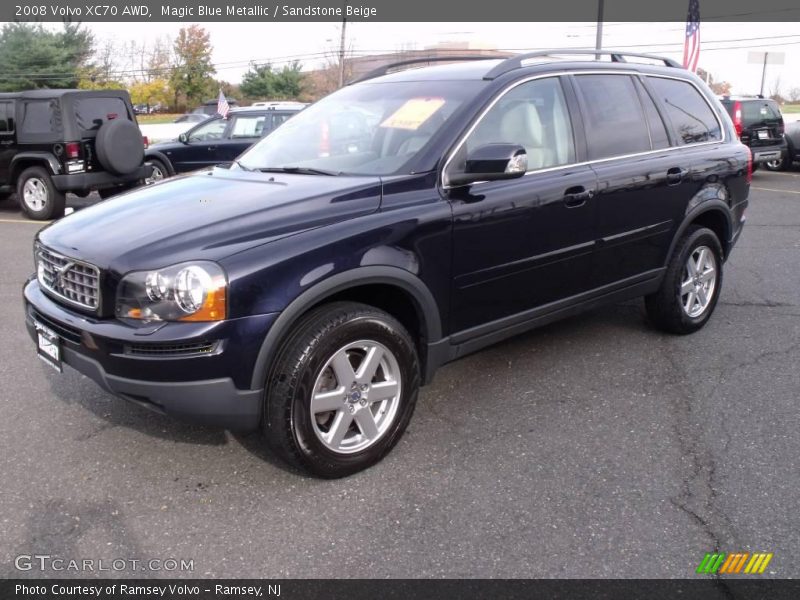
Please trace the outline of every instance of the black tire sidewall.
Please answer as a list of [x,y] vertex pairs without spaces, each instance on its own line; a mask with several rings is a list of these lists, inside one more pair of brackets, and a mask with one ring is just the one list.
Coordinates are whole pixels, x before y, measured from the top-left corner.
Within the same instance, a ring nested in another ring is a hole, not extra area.
[[[157,167],[162,173],[162,177],[161,181],[170,177],[170,172],[165,163],[161,159],[155,158],[146,158],[144,162],[148,163],[154,167]],[[155,184],[157,181],[154,181]]]
[[[36,166],[24,170],[20,175],[17,181],[17,197],[19,205],[25,214],[32,219],[37,220],[45,220],[63,217],[65,206],[65,195],[56,189],[49,174],[45,168]],[[42,181],[47,189],[48,196],[44,208],[38,211],[30,208],[25,201],[23,192],[25,183],[33,177]]]
[[[294,338],[287,353],[279,358],[278,371],[284,373],[290,370],[297,376],[282,398],[270,397],[274,417],[276,401],[288,410],[288,418],[282,424],[273,423],[271,428],[278,426],[290,427],[286,437],[301,465],[316,475],[333,478],[349,475],[375,464],[389,452],[402,435],[413,413],[418,393],[420,377],[417,353],[411,338],[398,322],[382,312],[367,307],[356,316],[331,328],[324,334],[318,335],[320,321],[316,321]],[[374,444],[363,450],[352,454],[342,454],[331,451],[316,437],[311,420],[310,401],[315,382],[323,366],[333,354],[347,344],[364,339],[381,343],[393,353],[398,362],[401,378],[401,397],[396,416],[388,431]],[[274,386],[269,386],[267,394],[275,394]],[[313,348],[303,351],[311,343]]]

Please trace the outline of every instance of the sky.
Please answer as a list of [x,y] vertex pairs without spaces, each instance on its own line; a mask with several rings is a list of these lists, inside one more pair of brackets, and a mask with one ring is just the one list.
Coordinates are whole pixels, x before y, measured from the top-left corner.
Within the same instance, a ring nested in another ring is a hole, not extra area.
[[[443,42],[468,42],[474,46],[513,50],[565,47],[595,47],[596,23],[396,23],[360,22],[346,24],[347,48],[358,55],[424,47]],[[777,77],[784,97],[790,89],[800,87],[800,28],[797,23],[735,23],[701,22],[701,49],[699,66],[709,71],[715,80],[731,82],[734,93],[759,93],[763,65],[748,63],[750,52],[766,52],[784,64],[769,64],[767,70],[765,93],[773,91]],[[307,69],[319,66],[323,55],[338,47],[341,25],[337,23],[308,23],[239,22],[235,23],[200,23],[210,32],[218,78],[238,84],[250,61],[263,62],[270,60],[276,65],[298,58]],[[602,47],[660,54],[681,61],[685,23],[604,23]],[[166,35],[175,35],[180,27],[191,23],[87,23],[99,41],[106,39],[143,41]]]

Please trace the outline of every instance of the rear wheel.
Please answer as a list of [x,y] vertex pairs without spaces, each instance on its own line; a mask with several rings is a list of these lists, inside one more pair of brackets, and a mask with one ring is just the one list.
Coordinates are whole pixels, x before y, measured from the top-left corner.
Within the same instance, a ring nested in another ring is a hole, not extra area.
[[693,225],[679,241],[670,260],[667,270],[659,290],[645,298],[646,309],[650,319],[656,327],[670,333],[683,334],[691,333],[703,327],[710,317],[716,305],[720,292],[722,280],[722,251],[720,243],[715,233],[709,229]]
[[336,302],[314,310],[298,324],[280,351],[267,384],[264,415],[264,432],[271,447],[289,463],[322,477],[331,478],[346,476],[366,468],[381,460],[399,440],[413,413],[420,382],[419,366],[415,344],[401,324],[387,313],[366,305],[349,302]]
[[46,220],[59,218],[64,215],[66,201],[65,194],[56,189],[48,172],[45,168],[36,166],[28,168],[21,173],[17,182],[17,195],[20,206],[27,216],[35,220]]

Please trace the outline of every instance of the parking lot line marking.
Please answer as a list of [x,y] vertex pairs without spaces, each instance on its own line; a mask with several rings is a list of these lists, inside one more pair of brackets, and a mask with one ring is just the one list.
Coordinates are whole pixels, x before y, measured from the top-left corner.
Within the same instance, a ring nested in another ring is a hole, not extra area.
[[751,189],[763,191],[768,191],[781,193],[796,194],[800,194],[800,191],[796,190],[784,190],[769,188],[757,187],[751,186]]
[[13,223],[36,224],[42,225],[46,224],[51,223],[51,221],[36,221],[17,219],[0,219],[0,223]]
[[792,177],[800,177],[800,174],[794,173],[789,173],[777,171],[775,171],[771,173],[773,173],[779,175],[787,176]]

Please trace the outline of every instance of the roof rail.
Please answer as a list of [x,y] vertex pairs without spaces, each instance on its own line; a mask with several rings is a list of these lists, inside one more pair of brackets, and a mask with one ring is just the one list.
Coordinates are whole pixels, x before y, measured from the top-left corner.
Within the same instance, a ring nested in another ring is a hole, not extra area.
[[509,71],[524,67],[527,60],[539,57],[552,57],[560,55],[594,55],[597,61],[599,55],[609,55],[611,62],[627,62],[624,57],[634,57],[662,61],[666,67],[683,68],[680,64],[669,58],[654,55],[612,50],[587,50],[563,48],[536,51],[512,56],[495,67],[483,77],[487,80],[494,79]]
[[401,61],[381,66],[352,81],[348,82],[348,85],[361,82],[388,74],[390,70],[401,67],[417,64],[437,62],[447,62],[468,61],[494,59],[494,60],[506,58],[510,60],[509,55],[505,54],[495,56],[479,55],[462,55],[442,56],[420,57]]

